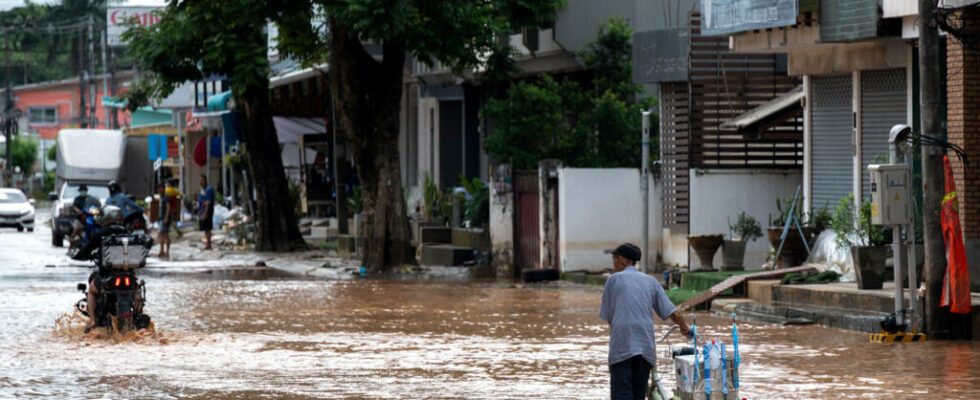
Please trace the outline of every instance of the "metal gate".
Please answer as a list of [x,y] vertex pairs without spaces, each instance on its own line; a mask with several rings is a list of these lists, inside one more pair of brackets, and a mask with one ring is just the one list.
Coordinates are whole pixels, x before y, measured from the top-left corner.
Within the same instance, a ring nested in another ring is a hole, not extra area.
[[522,268],[530,268],[539,262],[540,256],[539,205],[538,171],[515,171],[514,176],[515,210],[515,270],[518,271]]
[[864,199],[870,199],[869,175],[867,171],[868,165],[876,163],[887,163],[888,149],[888,134],[893,125],[907,123],[907,93],[906,72],[904,68],[896,69],[865,71],[861,71],[862,159],[862,194]]
[[814,209],[819,209],[826,205],[832,209],[840,199],[852,191],[853,179],[853,163],[854,149],[852,144],[853,128],[852,95],[851,75],[836,75],[824,77],[813,77],[812,84],[812,205]]

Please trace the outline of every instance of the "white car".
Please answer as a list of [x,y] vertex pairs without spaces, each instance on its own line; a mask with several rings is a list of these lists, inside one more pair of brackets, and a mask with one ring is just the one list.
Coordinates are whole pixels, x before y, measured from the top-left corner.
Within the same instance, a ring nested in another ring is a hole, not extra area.
[[35,225],[35,212],[33,199],[27,199],[21,191],[17,189],[0,189],[0,227],[15,227],[19,231],[26,229],[30,232],[33,232]]

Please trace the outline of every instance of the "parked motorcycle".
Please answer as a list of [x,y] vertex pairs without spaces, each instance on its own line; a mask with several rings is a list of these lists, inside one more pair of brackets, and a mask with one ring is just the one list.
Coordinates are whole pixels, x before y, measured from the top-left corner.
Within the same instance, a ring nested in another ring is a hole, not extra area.
[[88,304],[86,283],[80,283],[77,287],[83,294],[83,298],[76,303],[76,309],[86,314],[89,306],[95,306],[95,327],[114,327],[116,331],[123,333],[148,327],[150,323],[150,317],[142,312],[146,301],[145,282],[137,277],[136,270],[145,266],[146,259],[154,240],[144,234],[121,233],[105,236],[99,249],[92,252],[91,260],[98,269],[91,282],[98,290],[94,305]]

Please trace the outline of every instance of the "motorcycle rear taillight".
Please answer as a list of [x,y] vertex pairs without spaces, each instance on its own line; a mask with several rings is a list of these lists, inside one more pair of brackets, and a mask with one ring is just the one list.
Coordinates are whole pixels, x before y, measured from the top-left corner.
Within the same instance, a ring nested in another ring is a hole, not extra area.
[[114,287],[130,287],[131,284],[130,277],[126,276],[127,277],[116,277],[114,281]]
[[119,277],[118,276],[115,280],[114,286],[119,287],[121,284],[121,278]]

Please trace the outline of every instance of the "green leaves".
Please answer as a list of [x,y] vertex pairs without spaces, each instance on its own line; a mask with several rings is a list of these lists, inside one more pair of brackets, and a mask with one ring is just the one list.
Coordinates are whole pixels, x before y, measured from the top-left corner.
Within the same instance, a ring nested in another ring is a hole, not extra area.
[[237,0],[233,1],[172,1],[160,13],[160,22],[149,27],[134,26],[124,33],[123,39],[129,41],[129,48],[136,58],[138,68],[146,73],[135,86],[136,93],[126,95],[130,107],[144,106],[150,98],[161,98],[167,96],[179,85],[187,81],[198,80],[212,76],[227,76],[237,97],[249,90],[267,90],[269,69],[267,57],[265,28],[269,12],[266,0]]
[[[489,99],[482,111],[482,116],[494,120],[494,132],[484,141],[486,150],[495,160],[510,162],[518,169],[534,169],[540,159],[555,158],[563,160],[566,165],[578,167],[639,167],[641,163],[642,110],[651,108],[657,103],[655,98],[635,99],[643,90],[632,81],[631,44],[631,32],[624,20],[611,20],[602,26],[599,37],[582,56],[594,74],[592,87],[583,87],[574,82],[566,80],[559,82],[547,75],[534,82],[522,81],[511,87],[505,99]],[[654,134],[651,154],[656,157],[656,138]],[[653,113],[650,124],[658,126],[657,115]]]

